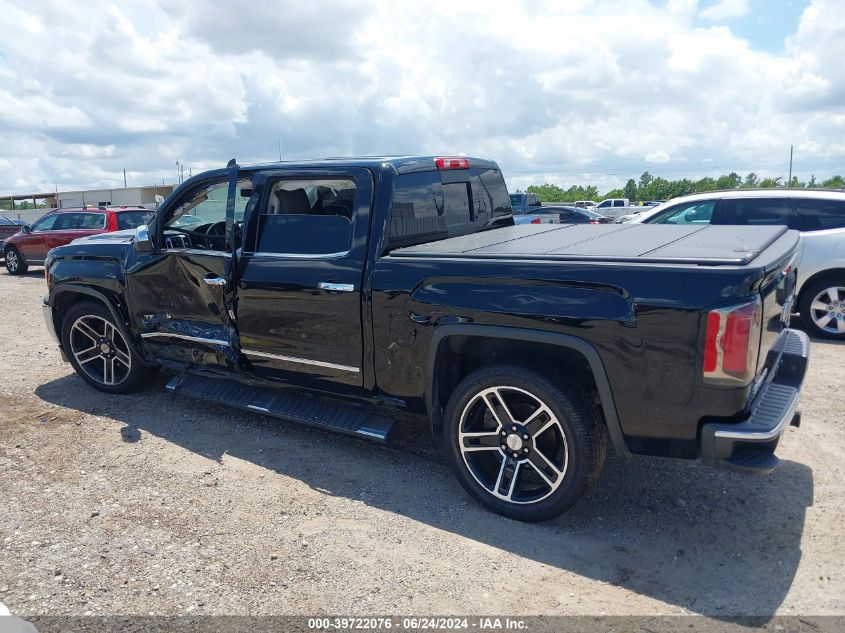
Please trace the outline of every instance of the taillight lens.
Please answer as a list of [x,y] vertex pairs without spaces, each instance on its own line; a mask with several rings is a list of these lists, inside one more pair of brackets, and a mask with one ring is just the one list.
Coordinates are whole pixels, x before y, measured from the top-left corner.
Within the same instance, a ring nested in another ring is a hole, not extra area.
[[533,219],[532,219],[530,223],[533,224],[541,224],[541,218],[537,217]]
[[733,307],[716,309],[709,312],[707,318],[703,359],[703,374],[705,382],[716,384],[745,385],[752,381],[755,373],[759,348],[761,321],[761,302],[758,296],[753,302]]
[[434,161],[438,170],[469,169],[469,159],[458,157],[436,157]]
[[600,221],[596,219],[591,219],[590,221],[589,219],[589,224],[600,224]]

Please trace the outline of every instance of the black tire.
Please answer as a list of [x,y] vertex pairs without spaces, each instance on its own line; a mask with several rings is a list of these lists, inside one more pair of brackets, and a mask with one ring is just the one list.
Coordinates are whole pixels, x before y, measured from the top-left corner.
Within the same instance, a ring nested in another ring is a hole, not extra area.
[[23,257],[16,247],[12,246],[8,246],[4,251],[5,266],[8,273],[12,275],[20,275],[25,274],[28,270],[28,265]]
[[[606,432],[598,410],[580,382],[563,374],[536,371],[522,367],[502,365],[479,369],[465,377],[451,395],[444,414],[443,445],[449,463],[463,487],[477,500],[494,512],[517,520],[533,522],[554,518],[569,509],[599,478],[606,458],[607,444]],[[546,406],[551,414],[540,413],[527,427],[521,424],[519,417],[532,418],[533,399]],[[459,432],[489,433],[495,427],[495,437],[460,437]],[[499,482],[510,485],[509,499],[497,495],[493,490],[504,490]],[[517,472],[516,478],[504,483],[503,474]],[[514,421],[499,425],[508,412],[512,414]],[[549,481],[553,472],[562,472],[559,478]],[[462,445],[477,451],[463,452]],[[543,463],[558,470],[548,470]],[[541,468],[549,477],[541,476]],[[540,490],[544,484],[549,492]],[[509,436],[501,437],[504,429]]]
[[[801,315],[801,321],[808,333],[818,337],[836,340],[845,340],[845,279],[833,277],[829,277],[812,283],[803,289],[799,305],[799,311]],[[825,324],[825,313],[829,320]],[[819,309],[823,304],[826,309]]]
[[70,307],[63,317],[61,329],[62,345],[76,373],[93,387],[107,393],[128,393],[138,390],[157,370],[143,362],[132,344],[123,337],[109,309],[100,302],[82,301]]

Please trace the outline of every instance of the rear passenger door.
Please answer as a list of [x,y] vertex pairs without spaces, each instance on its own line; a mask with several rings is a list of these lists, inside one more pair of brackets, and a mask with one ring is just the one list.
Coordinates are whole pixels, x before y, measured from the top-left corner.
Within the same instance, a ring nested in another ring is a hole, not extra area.
[[373,183],[371,171],[361,168],[341,168],[262,172],[257,179],[260,201],[248,219],[236,277],[238,298],[237,321],[241,351],[248,360],[252,372],[262,377],[318,386],[328,383],[359,387],[363,385],[363,350],[361,305],[363,273],[367,252]]

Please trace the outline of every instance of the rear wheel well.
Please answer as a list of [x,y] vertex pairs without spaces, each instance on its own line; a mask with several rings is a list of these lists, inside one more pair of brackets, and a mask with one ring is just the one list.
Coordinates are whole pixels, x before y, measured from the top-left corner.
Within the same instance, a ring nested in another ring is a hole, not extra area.
[[604,415],[597,385],[590,364],[583,354],[577,350],[563,346],[524,340],[466,335],[454,335],[442,340],[436,353],[432,387],[433,391],[431,403],[435,411],[430,412],[435,426],[435,432],[439,433],[441,425],[440,415],[454,390],[464,377],[479,368],[496,364],[514,364],[549,375],[567,375],[577,380]]

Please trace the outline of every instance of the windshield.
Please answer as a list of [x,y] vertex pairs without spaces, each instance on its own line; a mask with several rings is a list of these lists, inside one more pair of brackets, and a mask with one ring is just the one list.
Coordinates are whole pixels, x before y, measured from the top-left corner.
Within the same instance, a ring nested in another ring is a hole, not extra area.
[[117,226],[118,230],[134,229],[139,226],[147,223],[152,216],[152,212],[145,210],[139,210],[137,211],[125,211],[117,213]]

